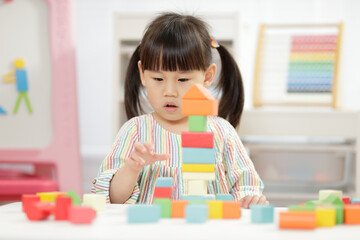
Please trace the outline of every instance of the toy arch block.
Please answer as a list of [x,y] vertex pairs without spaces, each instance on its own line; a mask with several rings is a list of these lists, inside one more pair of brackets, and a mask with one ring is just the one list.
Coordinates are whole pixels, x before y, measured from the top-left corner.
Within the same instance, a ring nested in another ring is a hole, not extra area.
[[192,85],[182,98],[182,99],[205,100],[213,100],[214,98],[205,87],[200,84],[195,84],[193,85]]
[[210,115],[217,116],[218,114],[218,104],[217,100],[213,97],[211,95],[206,89],[206,88],[199,84],[195,84],[190,87],[190,88],[185,94],[182,98],[182,114],[186,116],[193,115]]

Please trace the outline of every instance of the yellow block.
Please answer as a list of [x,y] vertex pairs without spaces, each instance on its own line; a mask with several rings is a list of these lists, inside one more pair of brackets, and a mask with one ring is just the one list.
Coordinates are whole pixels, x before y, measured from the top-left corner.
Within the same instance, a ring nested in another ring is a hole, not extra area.
[[336,212],[335,208],[331,207],[318,207],[315,209],[317,221],[317,226],[322,227],[328,227],[335,226],[336,224]]
[[216,200],[212,200],[210,201],[206,201],[207,206],[208,204],[209,210],[209,218],[212,219],[219,219],[223,218],[223,201]]
[[213,164],[183,164],[183,172],[215,172],[215,165]]
[[36,193],[36,195],[40,196],[40,201],[43,202],[55,202],[56,198],[60,196],[62,196],[66,194],[65,192],[38,192],[40,193]]

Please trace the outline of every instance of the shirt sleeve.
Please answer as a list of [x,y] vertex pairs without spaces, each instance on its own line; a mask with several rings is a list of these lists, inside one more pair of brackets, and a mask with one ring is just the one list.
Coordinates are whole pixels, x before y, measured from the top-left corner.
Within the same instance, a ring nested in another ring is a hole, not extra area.
[[253,163],[247,154],[245,149],[236,131],[231,124],[226,121],[226,133],[224,155],[225,169],[227,172],[226,176],[228,184],[231,188],[230,192],[233,196],[235,200],[239,200],[244,197],[248,195],[261,195],[264,188],[263,182],[256,171]]
[[[93,193],[106,195],[107,202],[110,203],[110,198],[109,194],[110,184],[114,176],[119,169],[124,165],[124,161],[130,154],[134,149],[134,145],[138,140],[137,127],[135,123],[131,120],[127,121],[119,131],[115,139],[115,141],[111,149],[111,150],[103,161],[98,172],[97,177],[93,181],[91,192]],[[132,194],[129,198],[125,203],[126,204],[136,203],[140,193],[139,188],[138,180],[134,187]]]

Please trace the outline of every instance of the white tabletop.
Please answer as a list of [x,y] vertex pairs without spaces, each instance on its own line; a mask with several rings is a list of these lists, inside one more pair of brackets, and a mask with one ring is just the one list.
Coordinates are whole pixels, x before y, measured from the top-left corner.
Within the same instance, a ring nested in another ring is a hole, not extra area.
[[247,239],[306,240],[314,239],[319,240],[324,239],[328,240],[333,239],[349,239],[356,240],[360,235],[360,225],[351,226],[345,225],[340,225],[328,228],[318,228],[314,230],[280,230],[278,227],[278,212],[287,210],[284,208],[275,208],[275,221],[271,224],[253,224],[250,220],[250,210],[242,210],[242,215],[240,219],[234,220],[209,220],[203,224],[190,224],[186,223],[185,219],[161,219],[158,223],[144,224],[128,224],[126,214],[126,205],[120,205],[116,204],[108,205],[105,211],[99,213],[91,225],[74,225],[67,221],[56,221],[52,218],[42,221],[33,222],[28,220],[21,209],[21,202],[5,205],[0,207],[0,239],[62,239],[139,239],[143,240],[156,239],[176,239],[187,240],[194,239],[198,240],[203,239],[214,239],[218,240],[229,239]]

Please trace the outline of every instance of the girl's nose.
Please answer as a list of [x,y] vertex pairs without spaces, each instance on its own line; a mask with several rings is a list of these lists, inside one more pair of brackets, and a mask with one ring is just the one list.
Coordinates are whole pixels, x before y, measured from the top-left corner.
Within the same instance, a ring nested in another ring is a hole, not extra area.
[[169,97],[177,97],[177,89],[176,84],[172,83],[173,82],[169,81],[165,84],[164,95],[164,96]]

